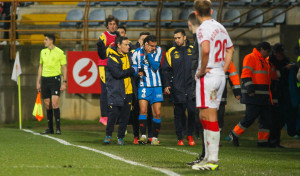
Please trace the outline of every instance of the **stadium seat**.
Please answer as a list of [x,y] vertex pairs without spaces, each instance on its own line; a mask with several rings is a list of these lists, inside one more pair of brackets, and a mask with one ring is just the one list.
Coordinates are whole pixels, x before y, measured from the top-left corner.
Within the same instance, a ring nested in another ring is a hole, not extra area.
[[24,2],[23,6],[26,7],[31,6],[29,5],[34,5],[34,2]]
[[[0,26],[1,28],[4,27],[4,22],[0,22]],[[0,14],[0,20],[4,20],[4,16],[3,18],[2,14]]]
[[213,11],[212,18],[216,20],[217,20],[218,9],[217,11],[217,9],[213,9]]
[[268,2],[268,0],[257,0],[250,3],[251,6],[264,6],[262,7],[269,6],[271,4],[272,0]]
[[140,2],[138,1],[122,1],[121,3],[120,1],[120,6],[138,6]]
[[251,3],[251,0],[237,0],[233,1],[229,1],[228,4],[230,6],[243,6],[247,5]]
[[119,9],[114,11],[113,12],[113,16],[119,19],[120,20],[125,20],[125,22],[120,22],[121,25],[124,25],[128,22],[126,22],[128,19],[128,13],[127,9]]
[[[252,27],[257,25],[255,24],[262,23],[264,18],[263,17],[262,11],[258,9],[254,9],[254,10],[248,13],[246,19],[248,22],[243,25],[243,27]],[[259,15],[261,16],[258,16]],[[253,18],[255,19],[252,19]]]
[[129,27],[142,27],[148,24],[150,19],[150,13],[149,9],[140,9],[142,10],[138,10],[135,12],[133,20],[143,20],[145,21],[137,22],[128,22],[127,25]]
[[150,2],[146,1],[143,1],[142,4],[144,6],[149,6],[154,7],[158,6],[158,2],[156,1],[148,1]]
[[[105,20],[106,16],[106,14],[104,10],[102,9],[96,9],[92,11],[91,11],[89,15],[88,20]],[[88,26],[98,26],[104,23],[105,22],[88,22]]]
[[[281,9],[277,9],[273,11],[273,13],[272,17],[273,17],[275,18],[272,19],[272,20],[268,22],[263,24],[262,26],[265,27],[273,27],[277,24],[281,24],[285,23],[285,19],[286,15],[287,14],[283,13],[282,14],[278,16],[275,15],[277,15],[282,12],[284,11]],[[277,17],[275,17],[274,16],[276,16]]]
[[179,15],[178,20],[184,20],[184,22],[173,22],[171,23],[171,27],[182,27],[186,28],[187,26],[187,21],[188,15],[192,12],[194,11],[190,9],[184,9],[186,10],[182,10]]
[[[166,8],[162,9],[161,18],[161,20],[173,20],[173,13],[171,9],[164,9]],[[171,23],[171,21],[162,21],[161,24],[162,27],[168,27]],[[149,25],[151,27],[155,27],[156,25],[156,23],[154,22],[150,22]]]
[[[67,21],[70,20],[83,20],[83,12],[81,10],[77,9],[74,9],[68,12],[65,20]],[[78,26],[77,27],[81,24],[83,23],[81,22],[61,22],[60,25],[62,27],[74,27]]]
[[[85,6],[86,2],[78,2],[78,6],[83,7]],[[98,3],[96,2],[92,2],[91,0],[90,5],[90,6],[94,6]]]
[[[239,16],[240,16],[240,11],[236,9],[231,9],[227,11],[226,11],[224,15],[224,19],[222,20],[232,20],[232,19],[236,18],[235,20],[232,21],[222,22],[222,25],[226,27],[232,27],[238,24],[238,22],[239,24],[241,20],[240,18]],[[235,17],[239,17],[238,19]]]
[[185,7],[193,7],[194,6],[194,2],[189,2],[191,1],[187,2],[184,2]]
[[168,2],[164,2],[163,5],[166,7],[180,7],[182,3],[183,2],[177,1],[172,1]]
[[116,1],[109,1],[107,2],[99,2],[100,6],[117,6],[118,4],[118,2]]
[[[296,0],[290,0],[280,5],[281,6],[285,6],[286,7],[298,1]],[[273,5],[277,6],[278,5],[284,1],[286,0],[277,0],[279,1],[275,1],[274,0]]]

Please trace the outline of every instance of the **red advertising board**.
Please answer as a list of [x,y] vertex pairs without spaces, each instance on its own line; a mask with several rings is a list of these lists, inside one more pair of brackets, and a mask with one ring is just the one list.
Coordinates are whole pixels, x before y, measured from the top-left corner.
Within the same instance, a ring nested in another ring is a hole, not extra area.
[[99,75],[97,63],[98,63],[98,55],[96,51],[70,51],[67,53],[68,65],[67,63],[68,75],[68,93],[89,93],[100,94],[101,92],[100,80]]

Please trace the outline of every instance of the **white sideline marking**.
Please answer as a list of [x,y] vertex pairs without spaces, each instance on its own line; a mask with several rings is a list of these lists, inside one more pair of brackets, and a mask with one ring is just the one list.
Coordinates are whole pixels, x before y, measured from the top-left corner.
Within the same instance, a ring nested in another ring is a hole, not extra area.
[[175,150],[176,151],[181,152],[192,155],[197,155],[198,157],[199,153],[191,152],[186,150],[174,148],[168,147],[163,147],[163,148],[171,150]]
[[172,171],[171,171],[164,169],[154,167],[145,165],[140,163],[138,163],[134,161],[128,160],[126,159],[113,154],[109,153],[99,150],[84,146],[76,145],[70,143],[64,140],[54,137],[47,135],[42,135],[40,134],[27,129],[23,129],[23,131],[34,134],[35,135],[43,136],[56,141],[64,145],[67,145],[76,147],[84,149],[98,153],[102,154],[116,160],[123,161],[123,162],[137,166],[145,167],[150,169],[158,171],[170,176],[180,176],[180,175]]

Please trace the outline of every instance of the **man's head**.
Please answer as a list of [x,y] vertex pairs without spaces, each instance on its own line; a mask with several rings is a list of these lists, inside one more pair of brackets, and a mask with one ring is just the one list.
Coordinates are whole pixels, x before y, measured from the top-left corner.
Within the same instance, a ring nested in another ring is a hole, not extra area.
[[182,29],[176,29],[174,32],[174,39],[178,47],[179,46],[185,46],[186,44],[186,35],[184,30]]
[[146,37],[143,42],[144,43],[144,47],[147,53],[154,53],[154,52],[156,49],[157,44],[157,40],[155,36],[154,35],[150,35]]
[[116,31],[117,29],[117,28],[119,21],[118,19],[111,15],[109,15],[106,19],[106,25],[108,32],[112,33]]
[[269,56],[271,49],[271,47],[270,43],[266,42],[260,42],[262,43],[258,43],[256,47],[256,49],[260,52],[263,57],[263,58],[267,58]]
[[122,54],[127,54],[129,51],[129,41],[127,37],[118,36],[117,38],[116,36],[115,43],[117,47],[118,52]]
[[44,34],[45,40],[44,38],[44,43],[45,47],[50,47],[50,46],[55,44],[55,35],[53,34]]
[[122,25],[120,27],[119,25],[117,31],[119,32],[120,36],[126,37],[127,36],[126,33],[126,27]]
[[210,0],[195,0],[194,3],[195,13],[197,16],[204,17],[210,17],[212,13],[212,5]]
[[284,59],[284,46],[282,44],[278,43],[276,43],[273,47],[273,48],[272,52],[276,59],[280,61]]
[[150,35],[150,33],[148,32],[142,32],[141,31],[140,36],[138,40],[138,41],[141,47],[142,45],[143,47],[143,42],[146,37]]
[[195,33],[195,31],[200,25],[200,23],[196,17],[195,12],[193,12],[189,14],[188,19],[188,27],[190,32]]

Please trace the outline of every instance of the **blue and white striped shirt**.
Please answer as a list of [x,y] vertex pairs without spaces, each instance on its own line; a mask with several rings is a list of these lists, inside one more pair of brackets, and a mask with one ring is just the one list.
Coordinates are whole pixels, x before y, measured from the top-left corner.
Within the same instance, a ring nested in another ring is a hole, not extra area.
[[133,67],[137,67],[137,71],[141,68],[143,68],[145,72],[146,75],[139,79],[139,83],[138,87],[160,87],[162,86],[160,72],[159,74],[159,70],[162,54],[162,48],[158,46],[157,45],[155,53],[147,53],[146,55],[143,47],[141,47],[135,50],[132,57],[133,65]]

